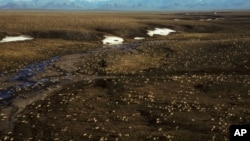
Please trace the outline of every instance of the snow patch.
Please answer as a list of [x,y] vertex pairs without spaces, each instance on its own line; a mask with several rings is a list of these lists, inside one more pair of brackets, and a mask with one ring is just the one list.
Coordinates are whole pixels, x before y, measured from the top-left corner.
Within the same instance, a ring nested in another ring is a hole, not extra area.
[[108,45],[113,45],[122,44],[124,40],[124,39],[119,37],[113,36],[103,36],[106,38],[102,40],[103,44]]
[[148,30],[148,34],[149,36],[160,35],[164,36],[168,35],[172,32],[176,32],[176,31],[166,28],[155,28],[155,30]]
[[144,40],[146,38],[144,37],[134,37],[134,40]]
[[10,42],[21,41],[29,40],[33,40],[33,38],[25,35],[22,35],[18,36],[7,36],[0,41],[0,43]]

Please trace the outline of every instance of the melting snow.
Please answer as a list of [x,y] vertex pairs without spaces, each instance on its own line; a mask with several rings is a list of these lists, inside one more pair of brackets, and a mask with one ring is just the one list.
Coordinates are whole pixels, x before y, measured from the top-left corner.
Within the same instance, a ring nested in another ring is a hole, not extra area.
[[135,40],[144,40],[146,38],[144,37],[134,37]]
[[0,43],[10,42],[19,41],[31,40],[34,38],[25,35],[21,35],[19,36],[7,36],[0,41]]
[[124,39],[119,37],[113,36],[103,36],[106,38],[102,40],[103,44],[109,45],[113,45],[122,44],[124,40]]
[[176,32],[176,31],[166,28],[155,28],[155,30],[148,30],[148,34],[149,36],[160,35],[164,36],[168,35],[172,32]]

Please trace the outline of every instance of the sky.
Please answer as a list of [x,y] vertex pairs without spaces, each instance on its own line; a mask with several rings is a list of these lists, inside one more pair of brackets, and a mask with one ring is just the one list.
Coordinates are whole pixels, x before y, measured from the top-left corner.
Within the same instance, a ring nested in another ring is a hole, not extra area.
[[190,10],[197,9],[201,10],[218,9],[250,9],[250,0],[0,0],[0,9],[103,9],[120,10],[118,9],[125,10],[172,10],[170,9],[177,10]]

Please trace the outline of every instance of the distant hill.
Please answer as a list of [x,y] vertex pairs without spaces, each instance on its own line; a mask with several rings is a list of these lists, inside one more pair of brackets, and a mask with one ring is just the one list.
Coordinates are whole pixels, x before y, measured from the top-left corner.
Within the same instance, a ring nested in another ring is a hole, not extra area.
[[207,10],[228,9],[250,9],[250,1],[244,0],[184,0],[186,1],[180,0],[0,0],[0,9],[58,9],[65,10],[63,9],[82,10],[100,9],[107,10]]

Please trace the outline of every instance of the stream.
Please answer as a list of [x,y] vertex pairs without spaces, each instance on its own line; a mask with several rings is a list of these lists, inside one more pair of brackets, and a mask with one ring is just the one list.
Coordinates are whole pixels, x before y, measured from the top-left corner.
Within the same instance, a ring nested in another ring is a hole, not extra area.
[[[38,100],[42,100],[49,96],[54,94],[57,91],[61,90],[65,83],[70,83],[85,80],[87,81],[91,79],[93,80],[102,78],[106,76],[102,76],[84,75],[80,76],[72,75],[71,70],[74,70],[74,63],[82,59],[88,55],[92,56],[91,55],[119,50],[127,52],[134,50],[137,46],[141,45],[139,41],[138,42],[122,44],[120,45],[104,46],[104,47],[86,51],[82,53],[65,55],[63,56],[56,56],[49,59],[45,61],[38,62],[28,65],[21,69],[15,74],[10,74],[6,71],[1,74],[0,80],[1,84],[0,95],[0,109],[1,113],[0,118],[0,132],[10,132],[13,128],[13,124],[16,120],[16,116],[28,105]],[[69,71],[60,71],[54,66],[62,66]]]
[[57,56],[55,57],[53,57],[46,61],[39,62],[32,64],[26,66],[18,71],[14,76],[14,77],[9,80],[9,82],[21,82],[21,84],[17,85],[13,85],[3,89],[3,90],[0,91],[0,105],[6,104],[9,102],[6,102],[16,97],[17,95],[16,93],[26,90],[34,90],[34,89],[38,90],[42,88],[39,88],[39,85],[43,85],[48,82],[48,79],[43,79],[35,81],[29,80],[29,78],[35,75],[40,72],[43,72],[46,68],[47,66],[56,61],[59,57]]
[[[31,64],[28,65],[21,69],[15,74],[13,78],[10,78],[7,82],[16,84],[17,82],[20,84],[16,85],[12,85],[8,87],[0,89],[0,105],[8,104],[11,100],[17,97],[18,97],[18,93],[26,91],[37,91],[43,89],[49,82],[50,84],[50,79],[48,78],[43,78],[38,80],[30,79],[31,78],[45,71],[48,66],[61,59],[60,58],[59,56],[55,56],[46,61],[38,62]],[[77,59],[82,56],[101,52],[105,52],[119,49],[127,51],[129,51],[133,49],[137,46],[138,46],[138,42],[133,44],[124,44],[105,47],[93,50],[89,50],[83,53],[77,54],[72,54],[69,56],[77,56],[73,59]],[[71,74],[65,74],[68,76]]]

